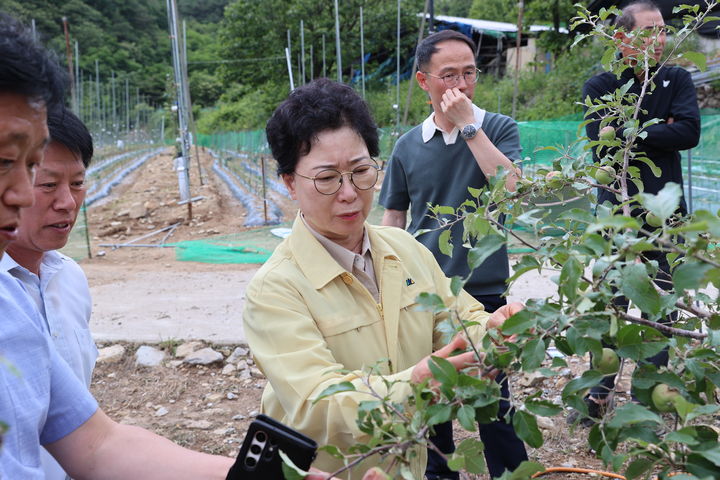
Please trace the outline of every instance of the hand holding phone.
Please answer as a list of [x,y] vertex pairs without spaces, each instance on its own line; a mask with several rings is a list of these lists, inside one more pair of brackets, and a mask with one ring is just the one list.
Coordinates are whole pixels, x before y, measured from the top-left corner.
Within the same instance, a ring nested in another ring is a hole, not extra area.
[[282,468],[283,461],[279,454],[280,449],[288,456],[297,467],[307,471],[316,455],[317,445],[312,439],[277,421],[260,413],[251,424],[249,428],[233,467],[232,466],[225,480],[280,480],[284,479]]

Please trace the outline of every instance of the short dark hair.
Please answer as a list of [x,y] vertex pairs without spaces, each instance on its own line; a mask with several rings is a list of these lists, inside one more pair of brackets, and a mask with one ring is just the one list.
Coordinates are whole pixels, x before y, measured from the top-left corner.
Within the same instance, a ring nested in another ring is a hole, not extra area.
[[0,92],[14,93],[25,96],[35,101],[42,101],[49,108],[62,102],[66,83],[66,76],[56,60],[54,55],[37,42],[32,33],[14,18],[0,11]]
[[299,158],[309,153],[320,132],[348,127],[355,131],[364,141],[371,157],[379,156],[379,143],[377,127],[370,113],[367,103],[349,86],[322,77],[295,89],[276,109],[267,123],[266,128],[267,140],[273,155],[278,163],[277,175],[294,173]]
[[619,29],[621,28],[628,32],[632,31],[635,27],[636,23],[635,16],[638,13],[648,11],[656,11],[660,12],[659,6],[651,0],[634,0],[622,9],[622,14],[616,18],[614,24]]
[[89,166],[94,153],[93,140],[91,135],[84,123],[70,110],[66,107],[61,105],[54,108],[48,112],[47,123],[51,141],[59,143],[66,147],[67,149],[80,157],[85,167]]
[[437,46],[439,43],[452,40],[459,41],[466,43],[474,55],[477,48],[475,42],[469,37],[458,31],[448,29],[431,34],[423,40],[418,46],[416,50],[416,61],[419,70],[423,72],[430,62],[432,56],[438,51]]

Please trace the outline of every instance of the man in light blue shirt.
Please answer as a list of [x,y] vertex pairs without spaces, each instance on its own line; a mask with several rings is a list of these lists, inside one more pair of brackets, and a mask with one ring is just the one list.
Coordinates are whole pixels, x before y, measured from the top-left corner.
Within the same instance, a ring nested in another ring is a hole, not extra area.
[[[234,459],[190,451],[144,429],[116,423],[104,414],[81,381],[75,376],[49,340],[50,331],[19,281],[5,272],[0,272],[0,421],[7,425],[0,454],[0,478],[12,480],[32,480],[45,478],[40,461],[40,445],[44,445],[69,474],[75,478],[180,479],[225,479]],[[10,17],[0,14],[0,258],[11,242],[18,240],[21,209],[33,206],[33,174],[42,160],[49,137],[46,121],[48,109],[61,103],[64,86],[62,70],[36,42],[31,33]]]
[[[20,281],[39,311],[55,348],[81,382],[89,388],[98,351],[92,339],[89,328],[91,309],[90,291],[84,272],[73,260],[57,251],[65,246],[85,197],[85,172],[93,154],[92,137],[83,123],[70,111],[63,106],[49,111],[47,122],[51,140],[46,149],[42,164],[36,171],[34,185],[34,205],[21,209],[18,238],[9,245],[6,253],[0,260],[0,271],[7,272]],[[41,455],[46,480],[65,480],[69,478],[60,466],[46,450],[42,450]]]

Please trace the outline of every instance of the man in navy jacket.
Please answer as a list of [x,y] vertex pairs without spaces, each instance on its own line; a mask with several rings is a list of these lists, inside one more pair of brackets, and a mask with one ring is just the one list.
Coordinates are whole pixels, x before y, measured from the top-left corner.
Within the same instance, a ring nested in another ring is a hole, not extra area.
[[[653,76],[654,88],[648,88],[642,100],[638,118],[640,126],[650,119],[660,119],[660,122],[644,128],[645,138],[638,138],[633,151],[643,153],[662,171],[657,177],[647,164],[635,159],[630,159],[630,167],[638,168],[643,193],[657,194],[668,182],[683,186],[682,168],[680,151],[692,148],[698,144],[700,135],[700,117],[695,88],[688,72],[681,67],[653,66],[648,71],[648,78]],[[613,72],[604,72],[588,80],[583,87],[582,98],[596,100],[619,89],[630,82],[629,94],[640,95],[646,77],[640,50],[648,50],[659,66],[664,47],[666,36],[663,18],[657,6],[649,0],[639,0],[626,6],[616,21],[617,30],[615,37],[618,41],[620,54],[628,66],[618,78]],[[602,416],[606,406],[608,393],[614,389],[615,375],[605,376],[600,385],[593,388],[585,399],[590,416],[581,420],[584,426],[589,426]],[[659,271],[655,282],[661,288],[668,288],[668,284],[662,280],[670,280],[670,266],[664,253],[657,251],[644,252],[644,261],[658,261]],[[587,116],[597,120],[586,125],[586,133],[590,140],[599,140],[600,119],[607,113],[601,110]],[[601,188],[598,193],[598,204],[607,202],[616,205],[620,203],[614,192]],[[657,366],[668,364],[668,354],[667,349],[645,360]],[[638,185],[628,179],[627,184],[629,197],[639,193]],[[684,194],[676,214],[683,215],[688,214]],[[645,45],[639,46],[637,40],[633,42],[632,37],[644,30],[648,32],[642,39]],[[644,211],[633,204],[631,215],[644,219]],[[677,318],[677,311],[660,321],[669,324]],[[622,126],[615,124],[618,136],[622,135]],[[597,150],[593,150],[593,160],[599,162]],[[653,231],[653,227],[646,224],[642,227],[647,231]],[[568,417],[571,422],[579,418],[576,414]],[[618,304],[625,304],[627,300],[619,299]]]

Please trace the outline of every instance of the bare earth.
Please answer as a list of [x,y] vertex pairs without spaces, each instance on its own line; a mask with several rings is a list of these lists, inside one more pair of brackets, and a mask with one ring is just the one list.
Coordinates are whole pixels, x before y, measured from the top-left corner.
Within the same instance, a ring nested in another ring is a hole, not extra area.
[[[192,195],[206,197],[193,205],[193,220],[187,222],[188,208],[177,204],[177,180],[169,154],[160,155],[134,174],[105,201],[88,212],[93,258],[82,262],[91,286],[94,312],[91,328],[100,347],[122,342],[128,350],[119,363],[101,364],[96,367],[92,389],[103,409],[119,422],[146,427],[190,448],[235,457],[250,422],[259,409],[260,396],[266,381],[257,371],[248,379],[236,373],[222,374],[223,363],[203,367],[173,363],[172,351],[182,340],[199,339],[228,356],[236,346],[244,344],[241,318],[245,286],[256,270],[256,265],[219,265],[176,261],[173,248],[113,248],[99,245],[121,243],[178,222],[183,222],[166,241],[197,239],[243,231],[243,208],[212,173],[210,156],[202,153],[205,186],[192,185]],[[571,432],[561,416],[542,424],[545,440],[543,448],[529,451],[530,457],[549,466],[599,467],[600,463],[587,450],[584,431]],[[565,383],[584,367],[576,361],[567,375],[538,384],[525,377],[512,379],[515,393],[528,393],[541,389],[547,399],[555,399]],[[135,367],[133,352],[142,344],[158,344],[168,352],[168,359],[161,367]],[[513,293],[513,299],[521,300],[544,294],[551,284],[546,278],[525,279]],[[456,426],[456,439],[468,435]],[[291,206],[285,205],[288,219],[295,213]],[[154,243],[166,234],[162,233],[146,240]],[[138,209],[147,211],[144,216],[133,219]],[[193,175],[197,167],[193,162]]]

